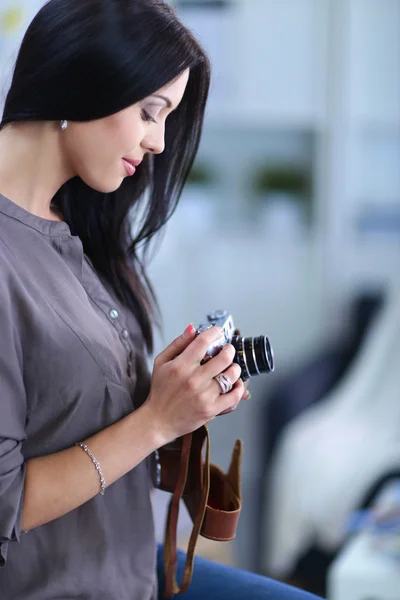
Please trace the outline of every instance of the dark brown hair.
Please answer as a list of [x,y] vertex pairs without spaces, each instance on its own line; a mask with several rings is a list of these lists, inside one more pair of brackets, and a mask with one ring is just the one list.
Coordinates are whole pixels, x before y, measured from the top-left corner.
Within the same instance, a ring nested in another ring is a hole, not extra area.
[[85,251],[99,273],[112,287],[121,301],[137,315],[150,353],[153,346],[153,327],[157,304],[145,267],[149,242],[173,213],[196,154],[200,140],[210,80],[210,66],[206,55],[191,33],[180,21],[171,7],[164,0],[50,0],[36,15],[25,34],[17,59],[11,86],[6,99],[1,128],[12,122],[54,120],[88,121],[108,116],[136,103],[170,82],[190,68],[189,80],[181,105],[167,118],[165,136],[165,152],[156,156],[146,156],[134,178],[126,178],[118,190],[107,194],[95,191],[77,177],[70,180],[57,192],[52,201],[69,225],[72,233],[80,237]]

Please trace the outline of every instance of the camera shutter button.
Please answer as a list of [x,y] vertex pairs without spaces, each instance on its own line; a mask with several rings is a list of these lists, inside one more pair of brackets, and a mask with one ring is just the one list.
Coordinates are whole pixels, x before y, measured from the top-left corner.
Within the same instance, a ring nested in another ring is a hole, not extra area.
[[207,315],[208,320],[213,321],[222,318],[227,315],[227,311],[225,310],[216,310]]

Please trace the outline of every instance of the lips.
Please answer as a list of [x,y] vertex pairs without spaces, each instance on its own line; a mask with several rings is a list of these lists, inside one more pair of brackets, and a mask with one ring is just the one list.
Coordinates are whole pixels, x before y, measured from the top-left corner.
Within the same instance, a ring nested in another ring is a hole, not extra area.
[[136,167],[143,161],[135,159],[123,158],[123,161],[127,172],[130,176],[134,174],[136,170]]
[[126,159],[122,159],[123,162],[127,173],[130,177],[131,176],[136,172],[136,169],[134,165],[127,160]]

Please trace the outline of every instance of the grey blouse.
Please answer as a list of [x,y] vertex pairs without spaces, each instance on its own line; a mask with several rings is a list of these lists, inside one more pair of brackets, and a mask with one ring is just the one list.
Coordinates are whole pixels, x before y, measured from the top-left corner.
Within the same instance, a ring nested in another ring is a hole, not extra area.
[[107,489],[104,496],[99,495],[79,508],[56,520],[26,533],[20,531],[26,461],[34,457],[50,454],[72,446],[124,417],[144,401],[148,393],[150,380],[140,328],[132,313],[121,306],[97,276],[84,254],[80,238],[71,235],[68,224],[36,217],[0,194],[0,596],[1,600],[155,600],[156,594],[155,542],[150,495],[152,485],[147,462],[143,462]]

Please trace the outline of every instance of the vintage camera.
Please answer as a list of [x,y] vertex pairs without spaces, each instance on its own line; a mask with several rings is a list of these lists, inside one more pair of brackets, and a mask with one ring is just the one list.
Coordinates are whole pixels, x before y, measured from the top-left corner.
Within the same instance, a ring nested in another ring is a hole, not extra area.
[[207,322],[200,324],[196,331],[199,334],[213,326],[220,326],[223,330],[222,337],[217,340],[208,348],[203,362],[207,362],[211,358],[217,355],[221,350],[225,344],[229,343],[233,345],[236,351],[234,361],[241,367],[242,373],[241,377],[243,381],[247,381],[250,377],[264,373],[271,373],[274,369],[274,357],[272,348],[267,337],[262,335],[257,337],[242,337],[235,328],[232,316],[227,310],[217,310],[207,315]]

